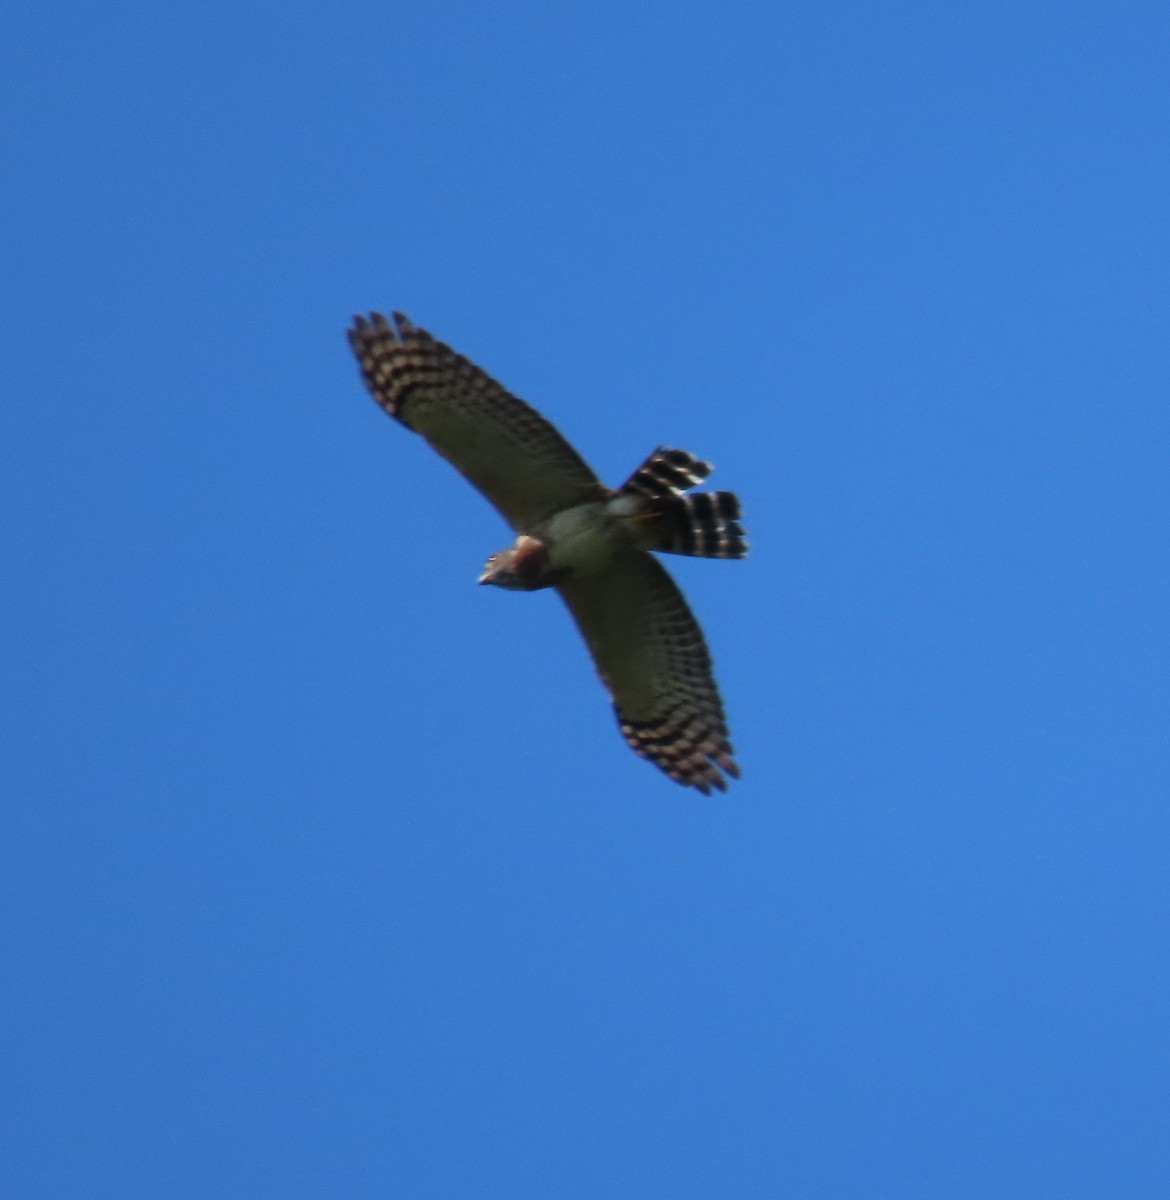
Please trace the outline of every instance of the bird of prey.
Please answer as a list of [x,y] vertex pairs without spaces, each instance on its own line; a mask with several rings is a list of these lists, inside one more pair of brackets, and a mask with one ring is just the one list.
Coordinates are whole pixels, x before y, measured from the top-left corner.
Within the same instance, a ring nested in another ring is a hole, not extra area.
[[685,493],[712,473],[712,466],[681,450],[659,447],[615,490],[605,486],[578,453],[546,419],[468,360],[396,312],[390,321],[377,313],[356,317],[347,335],[369,392],[388,414],[421,436],[491,502],[517,533],[514,545],[491,556],[478,582],[525,592],[554,586],[567,606],[612,697],[619,726],[628,745],[677,782],[708,794],[740,776],[703,634],[678,587],[651,551],[720,558],[742,558],[748,552],[737,497],[728,491]]

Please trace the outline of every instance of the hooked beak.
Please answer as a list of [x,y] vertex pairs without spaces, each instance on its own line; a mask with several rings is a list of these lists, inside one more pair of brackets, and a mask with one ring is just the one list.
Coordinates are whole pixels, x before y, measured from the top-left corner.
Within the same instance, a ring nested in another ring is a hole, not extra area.
[[483,585],[490,582],[490,572],[486,571],[476,580],[478,585]]

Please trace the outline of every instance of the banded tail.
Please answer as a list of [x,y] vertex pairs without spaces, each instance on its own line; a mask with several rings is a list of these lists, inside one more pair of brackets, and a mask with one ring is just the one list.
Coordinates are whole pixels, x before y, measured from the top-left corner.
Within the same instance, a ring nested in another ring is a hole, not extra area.
[[740,522],[741,510],[738,498],[733,492],[724,491],[683,494],[690,488],[706,479],[713,469],[712,465],[681,450],[659,447],[635,471],[619,491],[649,500],[651,513],[662,521],[661,540],[653,547],[660,551],[695,556],[738,559],[746,557],[748,550],[745,532]]

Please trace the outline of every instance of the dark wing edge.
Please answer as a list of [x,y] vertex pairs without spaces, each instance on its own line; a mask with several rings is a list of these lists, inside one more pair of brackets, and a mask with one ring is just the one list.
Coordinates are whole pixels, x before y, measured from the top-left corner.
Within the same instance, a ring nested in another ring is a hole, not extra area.
[[372,397],[388,414],[423,437],[476,487],[518,531],[525,529],[563,509],[603,496],[605,489],[587,463],[551,423],[474,364],[409,321],[402,313],[393,313],[390,321],[377,312],[355,318],[346,334]]
[[558,588],[591,653],[603,682],[611,693],[620,730],[629,746],[681,785],[694,787],[704,794],[727,790],[728,779],[740,777],[708,649],[700,627],[672,576],[647,552],[620,557],[606,571],[565,581]]

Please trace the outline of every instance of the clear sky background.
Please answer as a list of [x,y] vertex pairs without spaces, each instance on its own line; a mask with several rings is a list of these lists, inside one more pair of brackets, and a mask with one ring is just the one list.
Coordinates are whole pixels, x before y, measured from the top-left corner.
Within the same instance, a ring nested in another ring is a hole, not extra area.
[[[205,1198],[677,1197],[1162,1198],[1170,1170],[1170,780],[1166,747],[1170,340],[1170,10],[1163,2],[1063,3],[222,3],[9,6],[0,30],[3,581],[0,1192],[13,1200]],[[364,394],[342,333],[352,311],[400,308],[544,410],[613,484],[660,442],[715,461],[713,484],[740,492],[754,551],[747,563],[670,560],[709,635],[745,776],[725,798],[683,791],[624,748],[586,655],[556,597],[475,588],[475,575],[509,534],[489,505]]]

